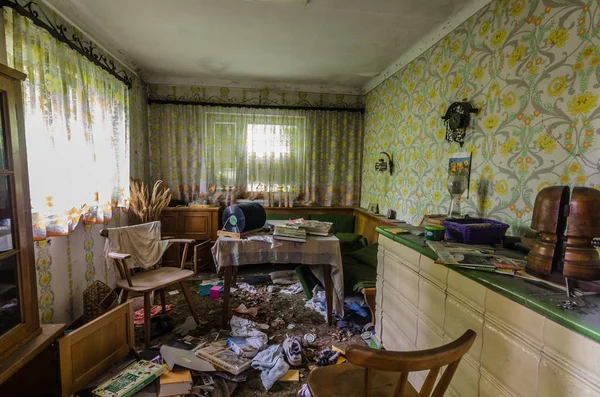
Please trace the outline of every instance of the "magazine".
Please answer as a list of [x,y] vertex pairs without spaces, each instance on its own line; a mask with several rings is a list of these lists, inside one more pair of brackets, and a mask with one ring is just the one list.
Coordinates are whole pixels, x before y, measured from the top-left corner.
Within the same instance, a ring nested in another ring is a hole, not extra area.
[[146,360],[141,360],[132,364],[115,376],[103,383],[91,393],[96,396],[101,397],[128,397],[132,396],[159,377],[165,371],[166,367]]
[[229,372],[234,375],[237,375],[250,367],[251,360],[240,356],[238,354],[226,347],[217,345],[215,346],[210,346],[202,348],[196,351],[197,356]]
[[437,263],[471,269],[511,274],[514,274],[519,271],[524,270],[525,264],[524,260],[510,258],[495,253],[495,250],[484,246],[472,246],[464,244],[427,241],[427,245],[438,255]]
[[249,343],[247,339],[243,337],[231,337],[227,339],[226,346],[239,355],[246,358],[253,358],[258,353],[258,349],[253,346]]
[[334,223],[314,220],[308,220],[301,223],[299,227],[305,230],[307,234],[313,235],[324,236],[328,236],[330,233]]
[[273,235],[273,238],[277,240],[283,240],[299,242],[306,242],[306,231],[302,229],[297,229],[290,227],[276,225]]

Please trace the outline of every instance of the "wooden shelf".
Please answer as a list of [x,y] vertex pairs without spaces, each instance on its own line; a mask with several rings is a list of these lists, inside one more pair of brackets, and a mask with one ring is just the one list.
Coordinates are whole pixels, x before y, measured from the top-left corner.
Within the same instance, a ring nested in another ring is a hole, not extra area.
[[1,384],[32,360],[40,353],[62,335],[67,325],[65,324],[43,324],[41,327],[41,333],[34,337],[28,342],[0,362],[0,384]]

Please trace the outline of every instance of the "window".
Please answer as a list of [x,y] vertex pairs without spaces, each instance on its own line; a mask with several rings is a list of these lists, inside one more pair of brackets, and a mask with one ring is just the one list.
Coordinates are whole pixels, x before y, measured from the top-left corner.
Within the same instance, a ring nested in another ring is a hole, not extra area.
[[290,130],[292,126],[266,124],[248,124],[247,129],[248,133],[247,144],[247,153],[248,157],[255,156],[266,157],[270,156],[279,157],[290,153]]
[[281,115],[270,111],[250,109],[232,109],[231,111],[207,112],[206,118],[208,137],[207,148],[209,148],[203,161],[206,167],[209,184],[214,184],[218,190],[231,186],[238,187],[243,186],[248,192],[281,190],[292,191],[294,186],[302,185],[304,165],[304,153],[306,122],[305,116]]

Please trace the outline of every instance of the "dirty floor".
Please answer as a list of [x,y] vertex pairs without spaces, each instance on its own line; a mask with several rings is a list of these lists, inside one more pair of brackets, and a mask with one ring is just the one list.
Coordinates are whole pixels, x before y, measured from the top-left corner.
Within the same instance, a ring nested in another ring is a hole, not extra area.
[[[258,291],[255,295],[239,290],[232,294],[230,309],[230,315],[236,307],[243,303],[249,308],[259,305],[260,309],[255,319],[248,315],[236,314],[241,317],[248,318],[256,322],[271,325],[266,332],[269,337],[269,344],[281,344],[287,335],[301,337],[306,333],[316,334],[315,352],[333,345],[343,348],[350,344],[365,345],[359,335],[351,336],[341,332],[334,326],[329,328],[322,316],[310,309],[304,307],[306,300],[305,294],[287,295],[278,292],[268,293],[267,286],[273,284],[255,285]],[[197,286],[202,280],[218,278],[214,273],[199,273],[194,280],[186,282],[197,310],[200,319],[208,323],[192,331],[190,335],[203,338],[208,338],[221,330],[220,325],[223,302],[200,296]],[[232,396],[236,397],[251,396],[296,396],[297,392],[306,381],[309,373],[308,364],[314,364],[303,357],[303,365],[300,369],[301,382],[283,383],[277,381],[268,393],[262,385],[259,371],[249,369],[247,381],[239,384]],[[169,313],[176,326],[182,324],[190,314],[188,307],[178,285],[174,285],[169,290],[176,290],[180,292],[174,295],[166,294],[167,304],[172,304],[172,309]],[[244,266],[238,278],[238,283],[246,274],[267,274],[283,267],[266,266]],[[171,333],[151,340],[153,344],[175,339],[177,335]],[[143,332],[141,327],[135,327],[139,348],[143,348]],[[220,332],[221,337],[228,336],[229,329]],[[284,324],[275,323],[276,318],[283,318]],[[155,304],[159,304],[158,296],[155,296]],[[289,324],[295,324],[291,330],[287,328]]]

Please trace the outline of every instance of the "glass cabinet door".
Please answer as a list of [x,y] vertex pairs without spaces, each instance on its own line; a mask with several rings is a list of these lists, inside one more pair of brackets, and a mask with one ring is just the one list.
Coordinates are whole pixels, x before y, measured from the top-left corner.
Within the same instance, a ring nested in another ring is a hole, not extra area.
[[6,119],[5,111],[6,93],[0,91],[0,139],[0,337],[22,322],[19,279],[19,261],[18,250],[14,243],[13,229],[14,209],[12,203],[15,195],[13,178],[14,174],[7,153],[7,140],[4,120]]
[[26,161],[26,153],[21,106],[21,81],[16,79],[9,69],[0,64],[0,359],[26,341],[40,329],[38,315],[33,254],[33,243]]

